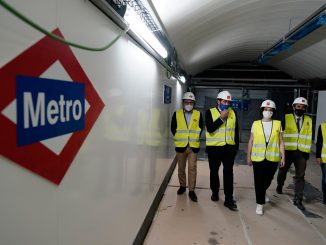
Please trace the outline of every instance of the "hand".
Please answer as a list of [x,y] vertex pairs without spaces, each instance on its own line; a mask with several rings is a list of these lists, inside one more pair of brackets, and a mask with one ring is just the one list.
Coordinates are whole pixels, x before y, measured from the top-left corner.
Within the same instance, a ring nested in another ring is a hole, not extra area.
[[317,165],[318,163],[320,166],[321,162],[321,158],[316,158]]
[[279,164],[280,168],[281,168],[285,166],[285,162],[284,158],[281,158],[281,160]]
[[228,110],[224,110],[222,112],[221,110],[220,116],[222,120],[223,118],[223,120],[227,118],[228,116]]
[[251,160],[252,159],[247,159],[247,165],[251,167],[253,164]]

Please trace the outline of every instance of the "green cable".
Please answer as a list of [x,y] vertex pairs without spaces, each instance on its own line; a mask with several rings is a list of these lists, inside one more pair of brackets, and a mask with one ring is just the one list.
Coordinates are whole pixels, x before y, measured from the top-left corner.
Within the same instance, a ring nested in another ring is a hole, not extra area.
[[103,51],[107,49],[112,46],[115,42],[119,40],[121,36],[128,32],[129,28],[129,26],[114,39],[108,44],[104,46],[99,48],[95,48],[89,47],[65,40],[65,39],[53,34],[40,26],[20,13],[3,0],[0,0],[0,5],[10,12],[11,13],[23,21],[37,30],[49,37],[57,41],[77,48],[86,50],[91,51]]

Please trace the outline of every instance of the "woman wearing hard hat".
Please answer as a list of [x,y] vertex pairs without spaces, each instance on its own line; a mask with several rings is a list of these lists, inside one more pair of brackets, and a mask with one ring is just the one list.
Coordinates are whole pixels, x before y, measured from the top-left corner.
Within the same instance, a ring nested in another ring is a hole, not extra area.
[[275,103],[271,100],[266,100],[262,102],[260,111],[263,119],[252,122],[251,135],[248,143],[247,158],[247,163],[249,166],[253,166],[255,191],[257,207],[255,212],[259,215],[263,215],[263,205],[270,200],[269,199],[266,194],[266,192],[272,181],[278,166],[283,167],[285,163],[285,157],[284,146],[281,123],[279,120],[273,120],[273,115],[275,115],[276,108]]
[[312,120],[310,116],[304,114],[308,105],[307,100],[303,97],[298,97],[293,101],[292,105],[294,113],[285,114],[285,118],[282,122],[282,128],[284,128],[284,135],[283,133],[285,149],[286,159],[284,168],[280,168],[278,172],[277,181],[277,193],[282,194],[284,190],[282,190],[286,177],[288,171],[293,162],[295,169],[294,184],[294,191],[295,193],[293,203],[296,206],[301,210],[306,210],[302,203],[303,197],[303,192],[305,183],[304,179],[307,161],[309,158],[309,154],[311,149],[312,141]]

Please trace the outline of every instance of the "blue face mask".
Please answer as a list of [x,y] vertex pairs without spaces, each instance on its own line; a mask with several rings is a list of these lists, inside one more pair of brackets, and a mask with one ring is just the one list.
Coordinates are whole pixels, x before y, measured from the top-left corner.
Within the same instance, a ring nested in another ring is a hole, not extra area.
[[221,111],[227,110],[229,107],[229,105],[221,104],[220,103],[220,107]]

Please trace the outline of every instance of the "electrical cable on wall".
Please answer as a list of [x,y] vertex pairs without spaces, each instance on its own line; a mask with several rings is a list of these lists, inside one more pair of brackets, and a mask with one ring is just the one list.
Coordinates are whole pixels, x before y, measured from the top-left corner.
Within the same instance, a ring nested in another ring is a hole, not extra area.
[[109,48],[125,34],[127,33],[129,29],[129,24],[126,29],[122,31],[119,35],[106,45],[102,47],[96,48],[83,45],[72,42],[60,37],[55,35],[31,20],[19,12],[3,0],[0,0],[0,5],[21,20],[35,29],[39,31],[49,37],[57,41],[68,45],[74,47],[85,50],[92,51],[103,51]]

